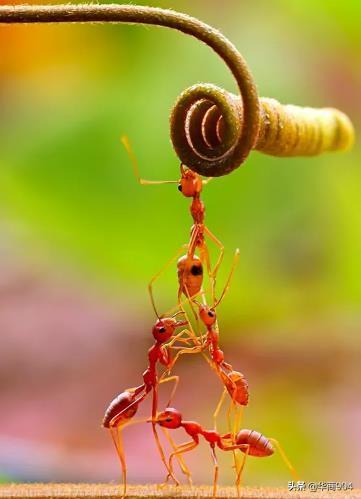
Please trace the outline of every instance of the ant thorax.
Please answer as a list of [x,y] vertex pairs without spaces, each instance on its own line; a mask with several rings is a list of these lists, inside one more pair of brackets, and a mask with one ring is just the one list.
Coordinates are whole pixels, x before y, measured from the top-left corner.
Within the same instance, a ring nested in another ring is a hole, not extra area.
[[190,211],[193,218],[195,224],[203,224],[205,216],[205,206],[203,202],[201,200],[199,196],[195,197],[194,196],[192,203],[190,207]]

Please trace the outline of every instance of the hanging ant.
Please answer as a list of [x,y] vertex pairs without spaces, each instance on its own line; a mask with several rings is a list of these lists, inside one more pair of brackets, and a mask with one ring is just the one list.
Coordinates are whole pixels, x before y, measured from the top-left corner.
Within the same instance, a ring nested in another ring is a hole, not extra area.
[[[215,430],[205,430],[199,423],[192,421],[184,421],[180,412],[173,408],[168,407],[166,410],[157,415],[156,419],[148,420],[148,421],[169,429],[174,429],[183,428],[191,438],[191,440],[177,446],[176,450],[173,451],[169,458],[169,471],[173,473],[173,458],[195,449],[199,444],[199,437],[203,436],[210,446],[214,467],[213,492],[213,497],[216,497],[218,478],[218,463],[215,449],[217,447],[223,451],[234,451],[239,450],[245,454],[240,468],[237,472],[236,484],[238,495],[243,470],[247,456],[264,457],[271,456],[274,452],[276,447],[285,463],[294,477],[299,480],[298,476],[278,441],[272,438],[267,438],[257,431],[244,429],[239,431],[235,438],[235,443],[231,443],[232,435],[229,433],[222,435]],[[166,480],[172,475],[169,474]]]
[[[179,380],[179,376],[169,376],[158,380],[157,365],[159,363],[165,366],[168,373],[174,364],[171,359],[169,349],[175,341],[187,342],[187,339],[182,338],[183,331],[176,335],[174,334],[177,328],[188,325],[188,321],[177,321],[176,316],[184,312],[178,312],[171,317],[159,317],[154,326],[152,332],[155,342],[148,351],[148,359],[149,363],[148,367],[143,374],[143,384],[137,387],[126,390],[113,399],[106,410],[103,420],[102,426],[109,429],[121,464],[125,497],[127,480],[126,471],[126,463],[120,431],[122,427],[129,423],[136,413],[140,404],[151,391],[153,395],[152,402],[152,418],[156,418],[158,402],[158,384],[172,381],[175,383],[167,405],[170,405],[175,393]],[[173,474],[168,468],[164,453],[157,432],[155,422],[152,426],[155,440],[161,459],[169,474],[174,479],[175,483],[179,483]],[[180,463],[183,473],[187,475],[190,481],[190,473],[186,466],[182,462]],[[174,446],[174,442],[170,439],[171,446]]]
[[[206,226],[204,222],[205,212],[205,207],[200,198],[203,187],[212,179],[202,180],[200,175],[181,164],[180,169],[181,176],[179,180],[173,181],[153,181],[145,180],[140,177],[137,160],[127,137],[123,136],[121,140],[132,162],[134,173],[138,181],[142,185],[178,184],[178,190],[186,197],[192,198],[190,209],[193,220],[193,224],[189,244],[186,246],[187,250],[186,254],[178,258],[184,247],[183,245],[177,252],[167,263],[151,280],[149,284],[149,290],[152,304],[155,309],[152,287],[155,281],[168,267],[178,257],[177,268],[179,285],[178,294],[178,302],[180,302],[182,293],[190,299],[202,290],[203,278],[203,265],[206,265],[208,274],[211,282],[212,295],[214,299],[214,290],[217,272],[222,261],[224,252],[224,246],[211,232]],[[205,240],[205,236],[212,240],[219,249],[220,252],[216,263],[212,271],[208,248]],[[197,249],[199,252],[199,258],[195,253]]]

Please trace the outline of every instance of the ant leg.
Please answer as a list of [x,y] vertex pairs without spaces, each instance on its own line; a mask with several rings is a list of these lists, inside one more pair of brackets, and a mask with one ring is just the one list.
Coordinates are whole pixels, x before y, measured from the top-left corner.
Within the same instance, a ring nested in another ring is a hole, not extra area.
[[238,434],[236,433],[240,430],[241,424],[241,422],[243,418],[243,414],[244,406],[238,405],[236,404],[234,405],[235,415],[234,434]]
[[169,266],[176,260],[187,245],[182,245],[178,250],[174,256],[153,276],[148,285],[148,291],[150,295],[150,299],[154,310],[157,317],[159,318],[159,315],[156,308],[153,293],[153,286],[154,282],[158,279]]
[[117,452],[121,466],[122,471],[123,487],[123,494],[122,498],[125,498],[126,494],[127,486],[127,470],[124,451],[123,448],[123,444],[119,426],[111,426],[110,429],[111,436]]
[[[170,315],[175,311],[180,308],[180,307],[185,305],[185,303],[188,303],[188,298],[185,298],[187,299],[183,302],[177,303],[177,305],[176,305],[162,314],[162,317],[165,317]],[[192,301],[200,294],[201,294],[205,293],[201,290],[193,296],[192,297]],[[182,309],[180,311],[173,315],[173,317],[174,317],[179,314],[183,314],[184,313]],[[187,245],[183,245],[184,249]]]
[[[195,354],[199,353],[203,351],[203,346],[196,346],[194,347],[186,348],[180,347],[181,348],[176,355],[173,360],[171,366],[169,370],[170,370],[173,368],[177,361],[180,356],[184,354]],[[177,349],[178,347],[173,347],[173,349]]]
[[245,467],[246,460],[249,454],[250,448],[250,446],[246,444],[247,446],[246,451],[243,456],[243,457],[239,470],[237,470],[237,474],[236,481],[235,485],[236,485],[238,499],[240,497],[240,493],[241,481],[244,467]]
[[192,298],[194,298],[189,296],[188,290],[186,286],[182,284],[179,288],[178,293],[178,305],[180,308],[185,317],[186,321],[188,322],[189,328],[189,336],[193,341],[195,345],[199,345],[198,337],[194,331],[194,330],[190,321],[187,313],[181,300],[182,293],[182,289],[184,286],[185,290],[185,293],[187,298],[187,302],[188,302],[194,315],[198,325],[198,329],[199,331],[199,327],[198,316],[192,304]]
[[223,260],[224,252],[224,246],[218,238],[205,226],[204,231],[207,235],[214,243],[219,249],[220,252],[212,273],[212,277],[214,281],[214,286],[215,288],[217,274],[220,266]]
[[[233,445],[235,444],[236,428],[236,405],[232,398],[230,402],[227,412],[227,424],[229,433],[227,435],[231,440]],[[236,449],[233,449],[232,451],[234,467],[235,468],[237,474],[239,468]],[[232,423],[232,418],[231,420],[232,410],[234,413],[233,422],[233,426]]]
[[157,448],[160,455],[162,461],[168,473],[167,477],[171,477],[174,481],[177,486],[179,483],[175,476],[174,477],[173,471],[168,465],[166,461],[165,455],[157,432],[155,420],[157,415],[158,399],[158,387],[156,384],[153,388],[152,414],[152,429]]
[[[164,383],[171,381],[174,381],[175,383],[168,402],[166,407],[169,407],[174,396],[179,383],[179,376],[172,376],[167,378],[160,380],[159,384]],[[192,485],[192,481],[191,474],[189,470],[185,464],[183,459],[180,454],[177,458],[181,469],[184,475],[186,475],[188,480],[189,484]],[[166,428],[162,428],[163,431],[174,451],[176,450],[176,446],[173,440],[170,436]]]
[[[169,349],[174,349],[173,344],[177,342],[177,341],[181,343],[189,345],[190,338],[191,334],[189,330],[188,329],[184,329],[179,333],[175,335],[172,336],[171,340],[167,343],[165,345],[166,348]],[[183,338],[183,336],[186,332],[188,337],[189,338]]]
[[[194,301],[193,301],[197,295],[195,295],[191,297],[188,291],[188,288],[184,285],[185,290],[187,298],[187,301],[191,309],[195,319],[197,325],[197,329],[198,335],[195,334],[187,316],[186,314],[186,317],[194,335],[197,339],[196,344],[199,344],[198,337],[202,336],[201,335],[199,317],[194,305]],[[202,289],[201,290],[201,291],[197,293],[197,294],[201,293],[204,298],[204,293]]]
[[[197,325],[198,335],[199,337],[200,335],[199,318],[197,313],[193,305],[193,299],[194,297],[190,295],[187,286],[184,284],[182,284],[182,287],[184,287],[185,294],[187,298],[187,302],[191,308],[193,314]],[[197,337],[189,321],[188,316],[186,312],[183,307],[183,310],[191,330],[195,338],[197,338]],[[197,339],[196,343],[199,343]]]
[[132,148],[130,144],[130,142],[127,136],[122,136],[121,141],[126,150],[127,153],[131,161],[133,168],[134,174],[139,184],[144,185],[150,185],[171,184],[178,183],[178,181],[153,181],[145,180],[140,177],[138,163],[137,159]]
[[[198,442],[194,441],[196,440],[192,440],[178,446],[176,446],[176,450],[170,455],[169,460],[169,468],[172,474],[173,474],[173,466],[172,462],[175,456],[181,455],[192,450],[196,447],[198,446]],[[168,474],[167,479],[168,481],[169,476],[173,476]]]
[[204,180],[203,178],[202,183],[204,185],[206,185],[212,180],[213,180],[214,177],[208,177],[208,178]]
[[127,470],[122,436],[121,432],[123,427],[146,422],[148,419],[139,419],[137,420],[127,421],[126,423],[115,425],[110,424],[109,428],[110,430],[111,436],[117,452],[121,466],[122,471],[123,487],[123,499],[126,495],[127,483]]
[[276,439],[270,438],[270,442],[274,444],[277,448],[284,462],[290,471],[290,472],[295,480],[299,482],[300,478],[298,474],[288,458],[283,448],[279,442]]
[[170,397],[167,404],[166,405],[167,409],[169,407],[175,395],[179,382],[179,376],[171,376],[160,380],[159,383],[159,384],[168,382],[173,381],[174,381],[174,386],[171,392]]
[[188,246],[187,254],[189,257],[193,257],[197,247],[197,243],[199,235],[200,229],[199,225],[197,223],[193,228]]
[[[200,252],[200,256],[202,263],[205,262],[209,279],[210,285],[211,303],[215,303],[216,300],[215,295],[215,278],[212,271],[211,266],[210,258],[208,248],[205,242],[201,245]],[[203,303],[206,304],[206,300],[203,292]]]
[[233,261],[229,275],[224,288],[220,297],[215,304],[214,307],[216,307],[221,303],[225,296],[230,286],[231,281],[237,264],[239,260],[240,252],[238,248],[237,248],[234,255]]
[[214,470],[213,489],[213,499],[216,497],[217,488],[218,476],[219,471],[219,467],[216,455],[214,446],[211,446],[211,452],[214,464]]
[[[177,454],[177,459],[182,472],[187,478],[188,482],[190,486],[193,486],[192,478],[190,470],[187,467],[181,454],[179,454],[178,456]],[[177,447],[174,441],[170,435],[168,429],[163,427],[162,428],[163,432],[165,435],[173,450],[173,451],[177,451]]]
[[213,414],[214,428],[214,430],[217,430],[217,419],[219,415],[221,409],[225,399],[227,392],[226,388],[224,388],[224,389],[221,396],[219,401]]
[[[242,406],[238,405],[232,398],[230,405],[232,406],[234,413],[233,425],[232,432],[232,441],[234,444],[238,431],[240,430],[243,413],[244,406]],[[233,452],[234,466],[237,473],[239,472],[240,466],[238,457],[238,453],[234,450]]]
[[[231,399],[229,408],[227,412],[228,429],[230,433],[232,436],[232,440],[235,441],[235,437],[240,428],[241,420],[242,420],[243,410],[244,406],[240,406],[232,399]],[[234,413],[233,424],[232,426],[231,422],[231,415],[232,409]]]

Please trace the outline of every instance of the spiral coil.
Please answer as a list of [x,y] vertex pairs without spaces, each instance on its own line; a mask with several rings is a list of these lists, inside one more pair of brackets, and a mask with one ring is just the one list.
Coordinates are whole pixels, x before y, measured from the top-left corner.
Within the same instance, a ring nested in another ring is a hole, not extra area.
[[174,11],[145,6],[110,4],[67,4],[63,5],[16,5],[0,6],[0,24],[25,23],[135,23],[161,26],[177,30],[194,37],[209,46],[223,59],[235,78],[240,94],[237,96],[211,84],[198,84],[184,91],[178,99],[171,113],[171,140],[180,161],[193,170],[205,176],[221,176],[229,173],[243,163],[252,149],[278,156],[314,155],[322,152],[348,149],[354,141],[354,131],[350,121],[346,115],[335,109],[314,109],[280,104],[276,100],[258,97],[255,82],[246,62],[233,44],[217,30],[193,17]]
[[[170,119],[171,127],[171,138],[175,151],[183,163],[196,172],[206,176],[219,176],[228,173],[241,164],[239,138],[247,124],[244,114],[242,97],[237,96],[211,84],[200,84],[191,87],[181,94],[172,110]],[[348,117],[342,112],[332,108],[317,109],[290,105],[283,105],[274,99],[262,98],[258,100],[260,105],[260,121],[258,130],[254,129],[254,134],[247,149],[241,151],[244,160],[252,149],[275,156],[308,156],[317,155],[327,151],[341,151],[350,148],[354,140],[354,132],[352,124]]]

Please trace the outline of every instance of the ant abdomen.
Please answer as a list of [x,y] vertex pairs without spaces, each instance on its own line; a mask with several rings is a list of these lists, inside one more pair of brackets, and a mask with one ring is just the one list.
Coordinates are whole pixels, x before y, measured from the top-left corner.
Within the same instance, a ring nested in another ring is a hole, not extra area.
[[254,430],[242,429],[244,430],[239,431],[236,437],[236,442],[238,446],[244,444],[250,446],[247,448],[240,448],[241,451],[249,455],[257,457],[265,457],[270,456],[274,453],[274,449],[269,439],[260,433]]
[[248,383],[246,379],[240,372],[236,371],[232,371],[226,374],[221,371],[221,375],[223,383],[232,399],[236,403],[243,406],[247,406],[249,401],[249,388]]
[[200,292],[202,286],[203,280],[203,266],[201,260],[195,254],[193,257],[185,255],[178,259],[177,263],[178,275],[178,279],[181,292],[187,296],[192,297],[196,295]]
[[138,408],[138,404],[134,403],[136,399],[136,392],[124,391],[113,399],[106,410],[103,420],[102,425],[105,428],[110,428],[110,423],[117,415],[121,413],[121,415],[117,421],[117,426],[121,420],[126,421],[132,418],[136,413]]

